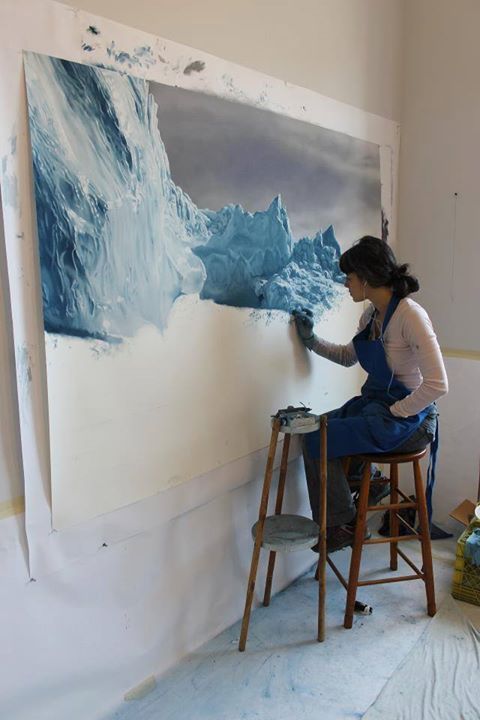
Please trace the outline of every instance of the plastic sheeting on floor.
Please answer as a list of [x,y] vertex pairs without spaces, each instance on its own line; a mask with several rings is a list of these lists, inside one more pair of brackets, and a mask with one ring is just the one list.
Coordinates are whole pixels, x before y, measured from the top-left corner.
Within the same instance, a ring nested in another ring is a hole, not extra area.
[[363,717],[363,720],[417,720],[476,720],[480,717],[480,631],[474,627],[462,609],[463,603],[456,603],[451,597],[447,597],[437,614],[415,646],[399,666],[376,700]]
[[[416,646],[432,619],[425,613],[425,590],[422,581],[362,587],[358,599],[374,606],[373,616],[355,615],[352,630],[343,629],[345,591],[329,569],[327,573],[326,643],[316,642],[318,589],[312,571],[272,598],[270,607],[258,607],[252,614],[246,651],[238,653],[239,622],[198,649],[161,677],[151,693],[139,700],[124,702],[107,720],[261,720],[359,720],[372,704],[403,660]],[[437,600],[440,606],[450,590],[455,543],[450,540],[439,540],[433,547]],[[364,552],[361,574],[370,579],[388,574],[389,553],[385,546],[373,545]],[[334,555],[339,567],[346,574],[350,561],[350,551],[343,551]],[[419,546],[408,549],[415,563],[421,563]],[[258,578],[258,591],[261,596],[264,579]],[[278,563],[285,562],[285,557],[279,556]],[[461,720],[457,714],[448,720]],[[419,713],[414,720],[423,719]],[[381,720],[392,720],[388,715]]]

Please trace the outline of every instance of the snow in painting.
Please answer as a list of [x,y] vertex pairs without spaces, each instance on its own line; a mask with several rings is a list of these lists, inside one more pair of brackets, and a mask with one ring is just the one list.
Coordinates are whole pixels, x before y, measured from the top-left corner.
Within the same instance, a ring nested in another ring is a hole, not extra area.
[[165,330],[173,304],[182,295],[195,294],[205,301],[245,308],[290,312],[296,307],[307,306],[318,315],[336,301],[342,277],[337,264],[341,249],[363,234],[380,234],[381,223],[379,146],[280,115],[196,92],[153,83],[113,71],[30,53],[25,58],[35,185],[45,331],[114,342],[135,335],[146,324]]

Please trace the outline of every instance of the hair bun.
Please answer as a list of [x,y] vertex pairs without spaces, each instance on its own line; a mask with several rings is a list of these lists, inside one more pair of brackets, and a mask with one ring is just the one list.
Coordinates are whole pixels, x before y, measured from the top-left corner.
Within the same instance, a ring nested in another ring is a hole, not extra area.
[[391,272],[391,274],[392,280],[396,280],[405,277],[408,273],[408,268],[409,268],[408,264],[403,264],[401,265],[397,265]]
[[391,272],[391,285],[395,293],[401,297],[405,297],[410,294],[419,290],[419,285],[418,280],[409,273],[409,264],[401,264],[394,267]]

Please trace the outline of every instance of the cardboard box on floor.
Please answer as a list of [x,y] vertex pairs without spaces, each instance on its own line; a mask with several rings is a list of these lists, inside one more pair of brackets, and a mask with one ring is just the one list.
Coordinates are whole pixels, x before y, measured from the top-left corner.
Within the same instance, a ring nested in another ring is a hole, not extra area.
[[475,508],[480,502],[480,463],[479,466],[479,472],[478,481],[477,498],[476,502],[466,499],[448,514],[453,518],[465,526],[469,525],[470,522],[475,513]]
[[448,514],[453,518],[465,526],[467,526],[470,522],[475,513],[476,503],[466,499],[461,503],[453,510]]

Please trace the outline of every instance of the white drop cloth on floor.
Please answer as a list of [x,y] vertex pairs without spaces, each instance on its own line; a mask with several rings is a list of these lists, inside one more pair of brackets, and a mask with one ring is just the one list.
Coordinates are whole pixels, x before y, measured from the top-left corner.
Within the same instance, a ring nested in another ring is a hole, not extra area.
[[480,631],[472,624],[462,608],[463,603],[458,603],[448,596],[438,612],[414,647],[401,663],[376,700],[365,714],[363,720],[449,720],[477,720],[480,716]]

